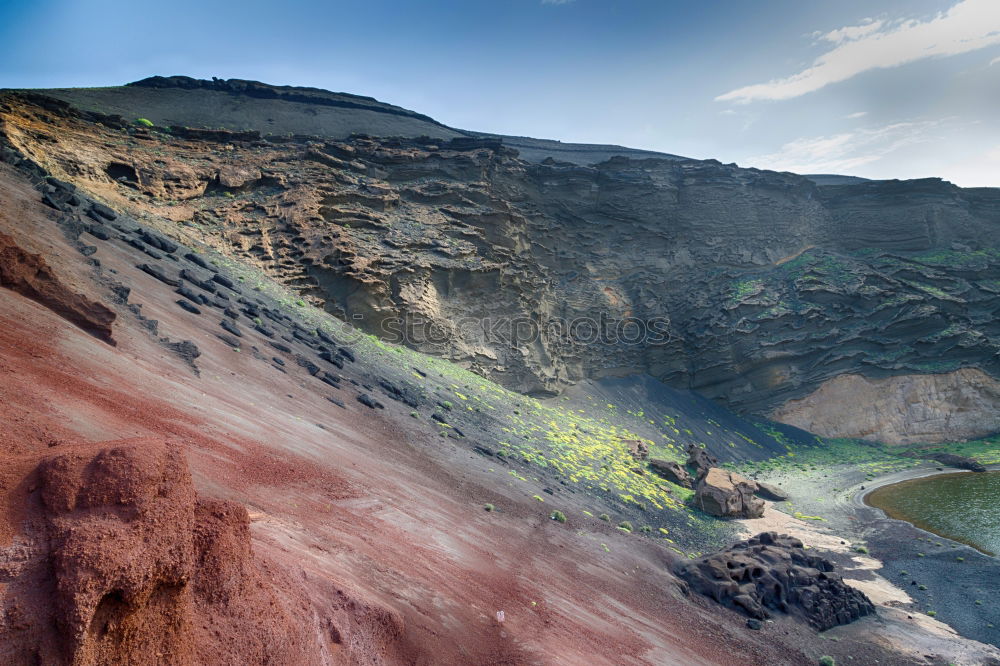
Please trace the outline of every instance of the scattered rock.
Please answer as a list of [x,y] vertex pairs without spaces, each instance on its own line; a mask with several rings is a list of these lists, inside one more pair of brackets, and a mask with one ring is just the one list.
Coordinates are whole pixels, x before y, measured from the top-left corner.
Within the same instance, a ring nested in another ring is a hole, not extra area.
[[137,265],[137,268],[170,286],[175,287],[180,287],[180,279],[167,275],[161,267],[154,265],[144,264]]
[[366,406],[373,409],[384,409],[384,405],[367,394],[359,394],[357,397],[357,401]]
[[693,467],[696,471],[696,479],[699,480],[707,474],[709,469],[713,468],[718,464],[718,460],[707,452],[707,450],[695,444],[690,444],[686,450],[689,457],[687,463],[688,467]]
[[631,456],[637,460],[646,460],[648,457],[648,443],[639,439],[623,439],[622,441],[626,446]]
[[789,499],[789,495],[782,489],[775,485],[760,481],[756,481],[757,489],[755,495],[764,499],[772,501],[785,501]]
[[189,301],[185,299],[178,299],[176,302],[181,308],[193,314],[200,315],[202,311]]
[[653,472],[669,481],[686,488],[692,488],[694,483],[693,479],[687,470],[677,462],[655,458],[649,460],[649,465]]
[[237,337],[242,337],[242,333],[238,327],[229,319],[222,319],[219,325],[225,330]]

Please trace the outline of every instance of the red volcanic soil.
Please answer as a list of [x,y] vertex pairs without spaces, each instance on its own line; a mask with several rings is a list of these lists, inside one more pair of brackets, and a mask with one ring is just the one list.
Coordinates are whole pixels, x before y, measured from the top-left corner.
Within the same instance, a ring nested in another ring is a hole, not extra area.
[[[495,479],[481,459],[407,426],[408,414],[396,403],[375,411],[349,400],[346,409],[332,405],[307,374],[278,371],[217,339],[215,320],[189,316],[174,305],[176,294],[136,267],[138,253],[121,244],[103,243],[95,257],[131,290],[130,303],[141,303],[143,316],[159,320],[159,335],[197,343],[199,374],[157,340],[125,306],[115,305],[84,259],[61,235],[30,184],[0,164],[0,231],[6,247],[48,268],[47,288],[63,295],[59,302],[100,303],[114,311],[113,347],[87,333],[53,301],[0,290],[0,663],[451,664],[811,664],[816,634],[797,622],[780,620],[767,632],[748,632],[742,616],[680,592],[667,550],[609,527],[587,532],[549,520],[545,505],[523,497]],[[482,511],[485,501],[497,505],[497,512]]]

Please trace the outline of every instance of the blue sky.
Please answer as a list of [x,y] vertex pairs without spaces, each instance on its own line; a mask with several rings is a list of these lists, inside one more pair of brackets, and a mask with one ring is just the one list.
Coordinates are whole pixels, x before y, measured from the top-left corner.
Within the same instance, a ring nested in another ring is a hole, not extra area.
[[751,166],[816,173],[845,173],[874,178],[943,177],[965,187],[1000,184],[1000,0],[841,0],[837,2],[612,0],[351,0],[131,3],[96,0],[9,0],[0,7],[0,87],[55,87],[116,85],[154,74],[249,78],[280,84],[307,85],[368,95],[428,114],[455,127],[584,142],[614,143]]

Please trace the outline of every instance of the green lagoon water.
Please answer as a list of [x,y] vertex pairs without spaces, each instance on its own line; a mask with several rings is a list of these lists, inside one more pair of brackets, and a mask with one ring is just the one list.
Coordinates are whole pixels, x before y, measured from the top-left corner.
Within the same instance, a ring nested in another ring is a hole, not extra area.
[[904,520],[933,533],[968,544],[992,555],[1000,553],[1000,470],[982,473],[959,473],[938,475],[902,482],[877,489],[866,497],[866,503],[881,509],[892,518]]

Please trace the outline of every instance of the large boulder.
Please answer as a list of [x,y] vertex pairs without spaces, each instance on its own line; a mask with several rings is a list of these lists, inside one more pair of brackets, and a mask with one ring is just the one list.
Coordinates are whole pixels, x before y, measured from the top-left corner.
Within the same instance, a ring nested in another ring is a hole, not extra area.
[[722,517],[749,518],[760,518],[763,514],[765,503],[755,495],[758,489],[757,484],[735,473],[713,466],[698,482],[693,502],[695,506],[712,515]]
[[800,540],[773,532],[766,532],[717,552],[680,566],[676,572],[695,591],[758,620],[770,617],[773,610],[799,617],[817,629],[823,631],[874,613],[876,608],[863,592],[844,583],[841,577],[835,574],[833,562],[806,551]]
[[669,481],[686,488],[692,488],[695,483],[689,472],[677,462],[663,459],[654,458],[649,460],[649,465],[652,471],[662,477]]

